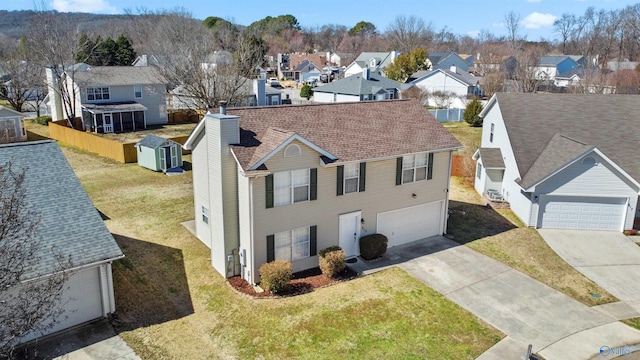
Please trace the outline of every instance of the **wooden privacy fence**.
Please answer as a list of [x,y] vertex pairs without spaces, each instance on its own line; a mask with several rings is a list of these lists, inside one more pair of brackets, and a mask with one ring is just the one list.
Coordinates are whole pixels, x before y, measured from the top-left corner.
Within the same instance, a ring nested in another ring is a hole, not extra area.
[[181,123],[197,123],[204,115],[207,111],[200,111],[178,110],[173,110],[168,113],[168,123],[172,124]]
[[[101,156],[109,158],[122,163],[130,163],[137,162],[137,152],[135,146],[135,142],[125,143],[103,138],[86,132],[75,130],[66,126],[51,122],[49,125],[51,138],[82,149]],[[183,145],[188,136],[175,137],[170,139]]]
[[[451,176],[470,177],[475,176],[475,166],[476,166],[475,162],[471,159],[470,155],[465,156],[463,155],[454,155],[452,161],[452,167]],[[466,156],[469,159],[465,159]]]

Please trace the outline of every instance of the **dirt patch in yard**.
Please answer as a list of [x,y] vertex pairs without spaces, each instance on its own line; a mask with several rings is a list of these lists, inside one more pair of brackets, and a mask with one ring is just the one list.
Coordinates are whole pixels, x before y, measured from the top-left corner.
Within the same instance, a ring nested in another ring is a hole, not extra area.
[[[289,297],[308,293],[316,289],[321,288],[341,282],[353,279],[357,276],[357,273],[347,267],[335,278],[331,278],[326,276],[321,273],[320,268],[315,268],[299,272],[293,274],[289,289],[286,291],[277,295]],[[237,291],[250,296],[261,298],[269,297],[273,297],[276,295],[265,289],[262,293],[257,293],[253,286],[239,276],[236,276],[228,279],[229,284]]]

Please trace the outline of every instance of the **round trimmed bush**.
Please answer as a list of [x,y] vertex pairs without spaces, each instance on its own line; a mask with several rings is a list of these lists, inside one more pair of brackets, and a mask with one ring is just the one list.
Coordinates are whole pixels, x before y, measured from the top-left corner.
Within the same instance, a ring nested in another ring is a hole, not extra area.
[[360,256],[366,260],[370,260],[378,258],[382,256],[386,253],[388,241],[387,237],[381,234],[371,234],[360,238],[359,244],[360,250]]
[[275,260],[275,261],[263,264],[260,268],[261,286],[272,293],[279,293],[288,289],[290,281],[292,277],[292,265],[290,262],[283,260]]
[[346,266],[345,260],[346,256],[343,250],[340,247],[334,246],[320,251],[319,264],[321,270],[324,275],[328,277],[334,277],[338,275]]

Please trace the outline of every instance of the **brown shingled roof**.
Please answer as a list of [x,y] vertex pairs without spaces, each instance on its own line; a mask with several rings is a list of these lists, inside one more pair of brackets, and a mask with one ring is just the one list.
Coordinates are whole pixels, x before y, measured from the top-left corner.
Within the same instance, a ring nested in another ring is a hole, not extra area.
[[303,105],[299,106],[277,106],[228,109],[228,115],[239,115],[241,132],[240,136],[241,144],[231,146],[233,151],[245,171],[255,164],[256,159],[269,153],[285,140],[282,136],[274,136],[274,129],[298,135],[338,158],[335,162],[343,162],[391,157],[411,153],[458,148],[463,146],[416,100],[392,100],[365,102]]
[[640,156],[636,153],[640,142],[640,117],[637,113],[640,109],[640,95],[555,94],[497,93],[496,97],[513,149],[520,174],[524,178],[557,132],[583,143],[597,148],[635,179],[640,182]]

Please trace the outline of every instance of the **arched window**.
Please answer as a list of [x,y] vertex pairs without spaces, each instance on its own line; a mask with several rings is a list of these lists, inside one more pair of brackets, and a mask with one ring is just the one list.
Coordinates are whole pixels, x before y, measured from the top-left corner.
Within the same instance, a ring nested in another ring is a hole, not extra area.
[[584,165],[593,166],[597,165],[597,161],[595,157],[591,156],[587,156],[582,160],[582,164]]
[[298,156],[301,155],[301,151],[300,147],[296,144],[290,144],[285,148],[284,155],[286,157]]

